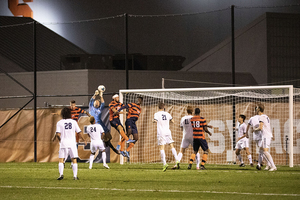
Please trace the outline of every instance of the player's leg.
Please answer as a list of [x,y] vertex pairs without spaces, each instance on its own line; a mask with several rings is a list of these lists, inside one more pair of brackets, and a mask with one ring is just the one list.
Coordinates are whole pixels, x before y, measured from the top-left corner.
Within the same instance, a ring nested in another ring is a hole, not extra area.
[[95,153],[91,152],[89,160],[89,169],[92,169],[92,167],[94,159]]
[[207,161],[208,155],[208,147],[207,143],[205,139],[200,139],[200,145],[202,149],[204,152],[203,156],[202,157],[200,169],[203,170],[207,169],[204,167],[204,166]]
[[200,169],[200,154],[199,151],[196,155],[196,169]]
[[120,154],[118,150],[112,145],[110,141],[111,141],[112,137],[110,131],[106,131],[108,132],[105,132],[105,137],[104,141],[105,145],[106,146],[110,147],[116,154]]
[[192,167],[193,162],[195,159],[195,158],[200,146],[200,140],[198,139],[194,139],[193,144],[193,148],[194,152],[192,154],[190,158],[188,169],[191,169]]
[[78,159],[78,151],[76,146],[69,148],[69,151],[72,163],[73,163],[72,167],[74,180],[78,180],[77,174],[78,170],[77,157]]
[[102,150],[102,154],[103,166],[104,168],[109,169],[109,167],[106,162],[106,154],[105,150],[106,149]]
[[133,138],[134,142],[130,143],[126,151],[128,155],[129,158],[129,156],[128,152],[129,152],[132,147],[133,149],[133,147],[138,140],[138,132],[135,122],[131,120],[127,120],[126,127],[128,135],[128,138],[131,133],[133,136]]
[[64,162],[66,151],[66,149],[64,148],[60,148],[59,151],[59,160],[58,167],[60,176],[56,179],[58,180],[62,180],[64,177],[63,173],[64,171]]
[[174,147],[173,142],[169,144],[171,148],[172,153],[176,161],[177,168],[179,169],[180,167],[179,163],[180,165],[180,162],[178,158],[176,149]]
[[166,163],[165,154],[164,145],[159,145],[160,155],[161,153],[161,159],[163,163],[163,171],[166,171],[168,167],[168,164]]
[[245,149],[246,153],[247,156],[251,167],[253,167],[254,166],[252,161],[252,157],[250,151],[248,147],[243,148]]

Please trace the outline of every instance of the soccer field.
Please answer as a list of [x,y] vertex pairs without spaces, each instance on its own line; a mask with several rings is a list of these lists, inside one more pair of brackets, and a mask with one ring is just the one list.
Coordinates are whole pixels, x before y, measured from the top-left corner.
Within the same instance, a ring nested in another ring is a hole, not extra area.
[[278,166],[278,171],[272,172],[262,170],[258,171],[255,167],[246,166],[245,168],[241,168],[237,165],[206,165],[207,170],[200,171],[195,169],[195,164],[191,170],[187,170],[187,164],[181,164],[180,170],[172,170],[170,165],[166,172],[162,172],[162,164],[126,164],[122,165],[115,163],[108,163],[111,169],[104,169],[100,163],[94,163],[93,169],[89,170],[87,163],[79,163],[78,176],[80,180],[73,180],[73,175],[70,163],[66,163],[66,167],[64,171],[64,179],[60,181],[56,180],[58,176],[58,163],[0,163],[0,189],[1,199],[89,199],[93,198],[106,199],[197,199],[205,198],[206,199],[300,199],[300,167],[290,168],[286,166]]

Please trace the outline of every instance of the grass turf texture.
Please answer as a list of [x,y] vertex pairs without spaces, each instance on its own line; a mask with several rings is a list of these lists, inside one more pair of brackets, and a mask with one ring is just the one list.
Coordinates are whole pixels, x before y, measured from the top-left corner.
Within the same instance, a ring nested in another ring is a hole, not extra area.
[[70,163],[66,163],[66,167],[64,171],[64,179],[60,181],[56,180],[58,176],[58,163],[0,163],[0,193],[1,199],[87,199],[96,198],[113,200],[128,199],[199,199],[203,198],[208,199],[300,199],[300,167],[290,168],[286,166],[278,166],[278,171],[272,172],[262,170],[258,171],[255,167],[246,166],[245,168],[241,168],[237,165],[206,165],[207,170],[196,170],[194,164],[191,170],[187,169],[188,164],[181,164],[180,170],[172,170],[170,165],[166,172],[162,172],[163,164],[126,164],[122,165],[115,163],[109,163],[110,169],[103,168],[102,164],[94,163],[93,169],[89,170],[87,163],[79,163],[78,176],[80,180],[73,180],[73,173],[70,167]]

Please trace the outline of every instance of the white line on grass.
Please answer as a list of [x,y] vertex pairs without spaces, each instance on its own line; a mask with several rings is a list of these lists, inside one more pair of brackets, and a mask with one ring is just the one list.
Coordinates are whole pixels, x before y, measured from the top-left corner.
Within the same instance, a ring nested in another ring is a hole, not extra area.
[[228,192],[208,191],[193,191],[173,190],[161,190],[141,189],[129,189],[109,188],[87,188],[67,187],[45,187],[25,186],[0,186],[0,188],[10,188],[29,189],[56,189],[67,190],[65,189],[74,190],[84,190],[91,189],[89,190],[116,191],[120,191],[139,192],[155,192],[174,193],[203,193],[222,194],[228,194],[247,195],[254,195],[273,196],[300,196],[300,194],[285,194],[265,193],[250,193],[232,192]]

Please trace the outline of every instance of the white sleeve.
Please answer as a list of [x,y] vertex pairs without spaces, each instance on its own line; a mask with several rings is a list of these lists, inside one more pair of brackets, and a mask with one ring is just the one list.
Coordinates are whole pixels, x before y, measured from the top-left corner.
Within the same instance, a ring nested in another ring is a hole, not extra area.
[[169,120],[172,120],[172,116],[168,113],[169,117]]
[[81,130],[78,125],[78,124],[74,119],[75,123],[74,122],[75,126],[75,131],[78,133],[82,132],[81,131]]
[[158,121],[158,116],[157,115],[159,114],[155,113],[154,116],[154,120]]
[[61,133],[62,132],[60,122],[58,122],[56,126],[56,133]]
[[100,134],[104,133],[104,130],[102,126],[100,124]]

